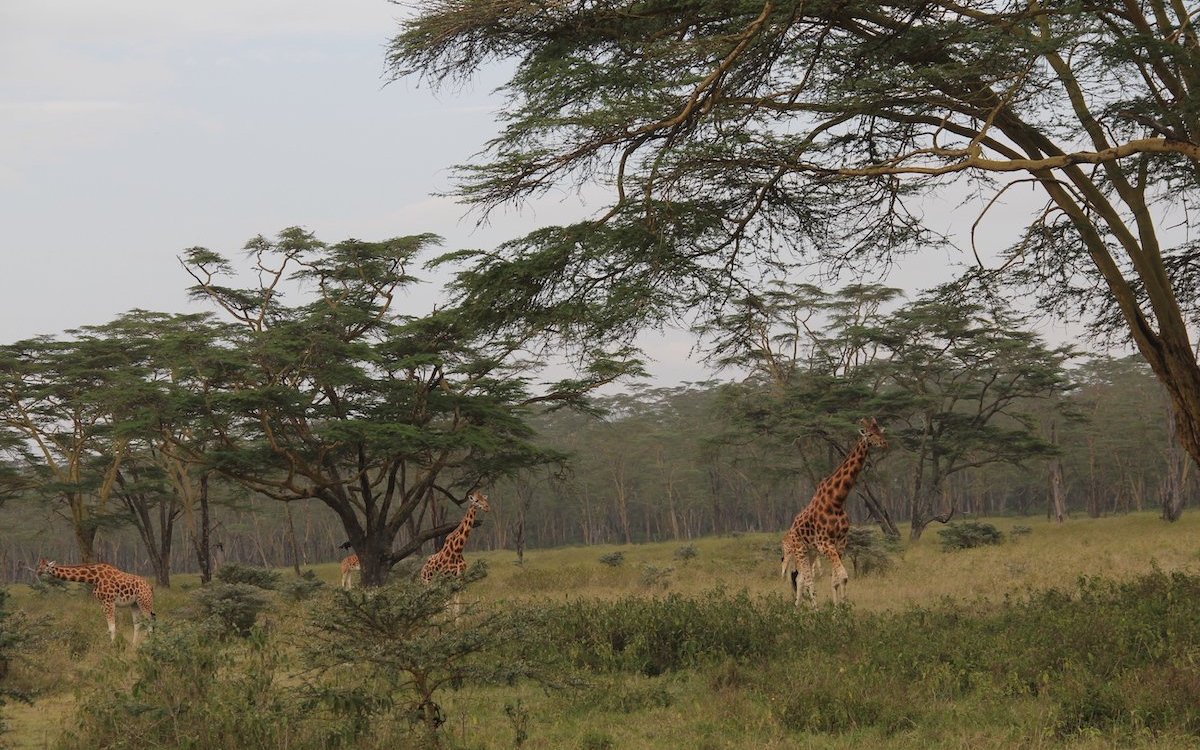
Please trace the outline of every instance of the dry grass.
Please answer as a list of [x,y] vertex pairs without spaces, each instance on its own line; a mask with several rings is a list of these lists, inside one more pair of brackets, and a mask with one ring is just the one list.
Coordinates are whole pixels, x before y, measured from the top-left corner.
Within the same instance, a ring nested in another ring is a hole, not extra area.
[[[1060,525],[1039,518],[987,519],[1007,535],[1002,545],[946,553],[941,550],[936,524],[916,543],[903,542],[894,570],[884,575],[857,576],[851,568],[850,599],[855,607],[878,611],[929,603],[942,598],[995,600],[1033,590],[1073,585],[1079,577],[1095,575],[1123,579],[1148,572],[1154,564],[1165,570],[1200,570],[1200,514],[1187,514],[1177,523],[1167,524],[1151,513],[1097,519],[1077,518]],[[691,595],[719,586],[759,594],[789,594],[789,588],[779,571],[779,534],[764,533],[644,545],[580,547],[528,551],[519,567],[512,552],[476,552],[468,558],[487,560],[490,575],[476,588],[484,598],[613,598],[634,593],[676,592]],[[823,565],[817,588],[818,602],[829,599],[828,565]],[[599,563],[601,555],[623,552],[624,562],[615,569]],[[685,544],[695,545],[696,556],[689,560],[679,560],[674,553]],[[1030,534],[1013,537],[1010,533],[1014,525],[1031,527]],[[659,584],[646,581],[647,566],[659,572]]]
[[[1002,545],[948,553],[941,551],[936,525],[917,544],[904,543],[892,570],[884,575],[856,576],[851,569],[850,597],[853,607],[874,611],[902,609],[943,600],[995,600],[1049,587],[1071,587],[1079,577],[1093,575],[1123,579],[1146,573],[1153,567],[1194,572],[1200,569],[1200,513],[1191,512],[1172,525],[1149,513],[1098,519],[1077,518],[1059,526],[1042,519],[990,519],[1008,538]],[[640,545],[580,547],[528,551],[521,566],[512,552],[468,551],[468,560],[486,560],[490,574],[471,591],[486,601],[614,598],[635,594],[699,594],[719,586],[758,595],[790,595],[789,588],[779,574],[779,533],[766,533]],[[0,741],[16,748],[48,748],[70,720],[77,684],[107,655],[129,653],[110,644],[99,606],[83,589],[39,595],[22,585],[12,586],[13,606],[49,623],[46,637],[26,661],[14,665],[13,683],[38,695],[34,705],[11,704],[3,710],[10,730]],[[770,748],[794,747],[794,737],[783,736],[762,707],[735,691],[713,693],[713,674],[700,673],[652,678],[637,689],[665,695],[664,704],[637,711],[636,717],[607,723],[594,746],[645,748],[672,746]],[[585,747],[593,715],[578,715],[577,702],[529,688],[511,690],[467,689],[448,697],[448,715],[463,717],[447,730],[467,747],[512,747],[514,734],[503,706],[519,700],[531,717],[529,748]],[[948,737],[946,747],[1063,747],[1042,737],[1038,706],[1029,704],[1027,726],[1014,726],[1010,737]],[[156,610],[161,618],[171,618],[187,602],[195,577],[177,576],[175,589],[157,592]],[[870,746],[876,737],[849,735],[814,737],[814,747]],[[1114,746],[1103,737],[1076,737],[1068,746],[1088,749]],[[337,586],[339,573],[337,562],[315,568],[327,585]],[[828,565],[818,584],[818,601],[829,600]],[[132,632],[128,613],[120,613],[119,632],[125,640]],[[621,551],[623,563],[615,568],[602,563],[601,556]],[[1008,535],[1014,525],[1029,526],[1032,532],[1016,537]],[[695,555],[686,560],[677,553],[684,545],[694,546]],[[275,616],[288,617],[299,608],[294,605]],[[901,737],[888,746],[906,747]],[[546,716],[562,717],[548,724]]]

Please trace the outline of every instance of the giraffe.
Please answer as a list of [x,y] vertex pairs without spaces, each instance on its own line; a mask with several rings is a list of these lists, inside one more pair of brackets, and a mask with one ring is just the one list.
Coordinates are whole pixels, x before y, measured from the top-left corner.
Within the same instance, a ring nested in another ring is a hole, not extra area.
[[134,630],[133,635],[133,645],[138,645],[143,624],[143,618],[147,620],[145,627],[150,630],[155,614],[153,610],[153,590],[149,582],[138,576],[126,573],[110,565],[103,563],[76,565],[62,565],[41,558],[36,571],[39,576],[47,574],[63,580],[81,582],[91,586],[93,595],[101,604],[107,621],[110,639],[116,641],[116,622],[115,609],[118,605],[131,607]]
[[340,564],[341,570],[341,586],[344,590],[353,588],[353,573],[361,570],[360,560],[357,554],[353,553],[342,560]]
[[441,548],[427,559],[420,572],[421,580],[426,583],[430,582],[435,574],[443,573],[455,576],[461,575],[467,566],[462,553],[472,528],[477,511],[481,509],[486,513],[490,510],[486,496],[476,489],[468,495],[469,507],[456,529],[447,536]]
[[868,450],[873,447],[886,450],[887,442],[875,417],[860,420],[860,438],[838,467],[818,485],[809,504],[796,515],[782,542],[783,557],[781,574],[786,577],[790,569],[795,568],[792,578],[796,606],[799,606],[802,596],[814,606],[813,570],[819,553],[831,562],[832,597],[835,604],[845,600],[848,574],[841,560],[845,548],[850,521],[844,509],[844,503],[866,461]]

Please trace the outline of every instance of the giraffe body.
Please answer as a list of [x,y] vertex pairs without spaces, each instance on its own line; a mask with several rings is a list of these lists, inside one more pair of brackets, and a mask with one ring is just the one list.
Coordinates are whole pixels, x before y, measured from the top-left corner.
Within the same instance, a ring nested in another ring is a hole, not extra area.
[[835,604],[845,600],[848,573],[840,557],[845,550],[850,522],[844,507],[844,503],[866,461],[869,449],[873,447],[887,449],[887,442],[875,418],[861,421],[860,439],[838,467],[818,485],[808,505],[798,513],[782,541],[783,560],[781,573],[785,576],[794,568],[793,581],[796,606],[800,604],[802,597],[815,606],[814,572],[819,556],[827,557],[832,567],[831,574],[832,597]]
[[340,563],[341,573],[341,586],[344,590],[353,588],[353,573],[357,571],[361,571],[361,565],[358,555],[355,553],[344,558]]
[[436,574],[460,575],[465,571],[466,565],[463,552],[474,522],[478,510],[490,511],[486,496],[477,490],[468,495],[469,507],[459,524],[446,538],[441,548],[427,559],[420,572],[422,582],[429,583]]
[[153,609],[153,590],[149,582],[141,577],[126,573],[110,565],[103,563],[76,565],[60,565],[55,562],[40,559],[37,570],[38,575],[48,574],[59,579],[84,583],[91,586],[93,595],[103,608],[111,640],[116,639],[116,606],[127,606],[131,608],[133,623],[133,642],[135,647],[139,641],[143,627],[149,629],[155,616]]

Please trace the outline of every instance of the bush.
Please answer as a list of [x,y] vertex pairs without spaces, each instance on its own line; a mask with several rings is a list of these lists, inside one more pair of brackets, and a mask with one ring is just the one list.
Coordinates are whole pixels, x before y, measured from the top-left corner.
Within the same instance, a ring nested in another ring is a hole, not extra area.
[[419,736],[422,747],[438,747],[438,728],[446,720],[437,701],[444,687],[468,684],[508,684],[520,677],[534,677],[550,683],[555,678],[547,666],[550,656],[529,643],[528,633],[537,630],[541,617],[533,608],[490,613],[485,617],[476,617],[472,604],[461,610],[453,604],[466,584],[483,577],[485,567],[476,563],[460,578],[437,576],[429,585],[404,581],[368,590],[336,591],[331,599],[313,613],[301,654],[311,673],[319,677],[309,688],[311,703],[324,706],[342,722],[344,736],[355,738],[398,721]]
[[[212,638],[207,628],[195,623],[166,621],[160,624],[129,660],[111,657],[99,666],[91,681],[95,688],[82,694],[77,727],[65,735],[59,745],[65,748],[103,748],[138,750],[149,747],[200,748],[263,748],[299,746],[297,727],[305,717],[300,705],[288,699],[286,692],[274,685],[279,662],[277,654],[262,640],[227,642]],[[123,684],[128,674],[134,680],[131,689],[113,689],[113,684]]]
[[640,585],[646,588],[655,589],[666,589],[670,584],[670,577],[674,568],[668,567],[662,568],[648,564],[642,564],[640,571],[639,580]]
[[946,552],[973,548],[988,545],[1000,544],[1003,540],[1003,534],[994,526],[988,523],[972,521],[967,521],[961,523],[951,524],[938,531],[942,548]]
[[227,563],[220,568],[215,575],[218,580],[227,584],[244,584],[267,590],[274,590],[278,586],[281,576],[279,572],[251,566],[244,566],[234,563]]
[[317,578],[315,573],[311,570],[306,570],[300,577],[289,579],[279,584],[279,592],[282,597],[293,602],[299,602],[311,598],[315,592],[324,586],[323,582]]
[[194,593],[192,599],[196,609],[196,618],[211,626],[222,636],[236,635],[244,637],[249,636],[256,623],[258,615],[268,604],[268,598],[256,587],[240,583],[222,583],[212,585],[198,590]]
[[870,529],[858,527],[850,527],[847,538],[846,556],[850,558],[855,575],[864,576],[887,573],[895,566],[888,546],[888,541],[881,535]]
[[[41,624],[30,621],[23,613],[10,611],[7,607],[8,591],[0,587],[0,709],[10,700],[15,700],[28,703],[31,697],[25,691],[14,687],[10,684],[9,671],[12,661],[23,658],[29,652],[30,646],[39,639]],[[0,736],[6,729],[2,716],[0,716]],[[0,738],[0,748],[5,745]]]
[[696,557],[698,553],[698,551],[695,544],[688,544],[679,547],[674,552],[674,557],[681,561],[686,562]]
[[624,552],[616,551],[599,556],[599,561],[604,565],[611,567],[618,567],[622,565],[624,561]]
[[561,654],[576,666],[597,671],[628,671],[650,676],[719,661],[725,657],[753,658],[776,652],[781,635],[796,624],[797,614],[783,599],[753,600],[744,592],[734,596],[718,589],[695,599],[674,594],[661,598],[631,596],[614,601],[578,601],[540,608],[545,618],[542,632],[528,636],[547,652]]

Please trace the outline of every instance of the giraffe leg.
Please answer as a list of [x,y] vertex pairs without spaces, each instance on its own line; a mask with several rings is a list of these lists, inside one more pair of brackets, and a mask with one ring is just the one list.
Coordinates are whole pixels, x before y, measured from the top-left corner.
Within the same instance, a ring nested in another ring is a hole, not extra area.
[[132,644],[136,649],[141,639],[143,625],[142,620],[142,614],[139,606],[135,604],[131,608],[131,613],[133,625],[133,637]]
[[796,568],[796,577],[793,583],[795,590],[795,606],[800,607],[802,600],[811,606],[815,604],[815,591],[813,585],[813,576],[812,561],[808,553],[802,553],[794,556]]
[[106,601],[102,604],[110,636],[110,641],[115,641],[117,628],[116,627],[115,606],[114,602]]
[[832,544],[822,545],[821,551],[831,563],[831,578],[832,600],[834,604],[840,604],[845,600],[848,577],[848,573],[840,557],[838,550]]

